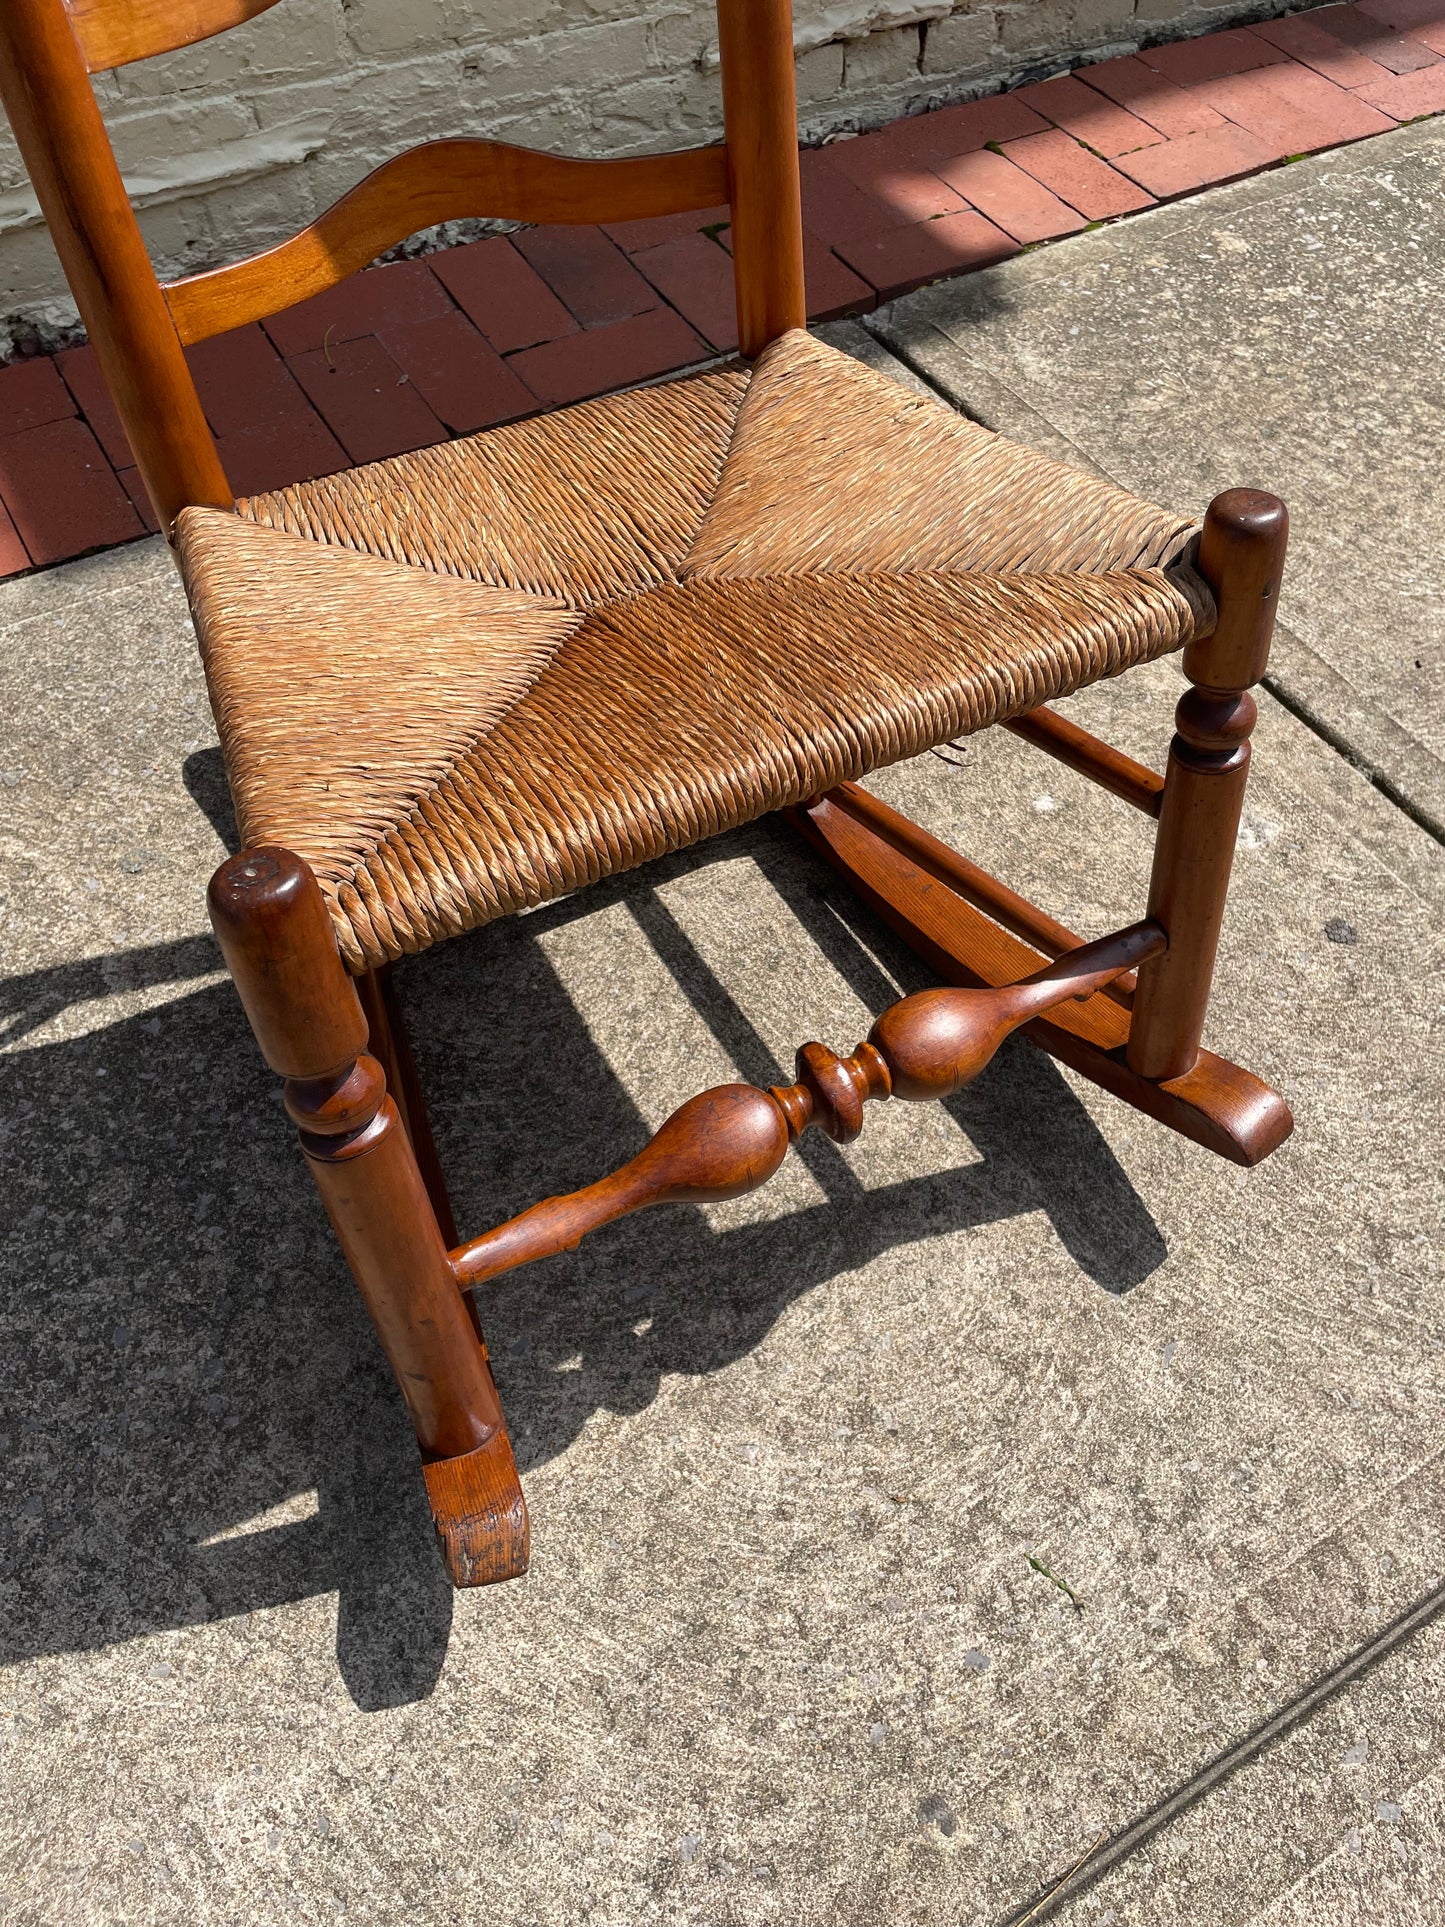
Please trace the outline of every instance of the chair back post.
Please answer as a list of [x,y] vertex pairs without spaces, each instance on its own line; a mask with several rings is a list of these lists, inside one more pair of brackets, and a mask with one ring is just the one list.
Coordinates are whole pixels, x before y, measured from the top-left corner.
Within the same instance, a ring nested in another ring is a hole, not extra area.
[[781,333],[807,325],[791,0],[717,0],[725,127],[731,187],[732,243],[740,351],[752,358]]
[[231,507],[233,500],[183,352],[127,195],[90,82],[85,59],[61,0],[4,0],[0,7],[0,93],[67,277],[163,530],[169,536],[176,516],[186,504]]

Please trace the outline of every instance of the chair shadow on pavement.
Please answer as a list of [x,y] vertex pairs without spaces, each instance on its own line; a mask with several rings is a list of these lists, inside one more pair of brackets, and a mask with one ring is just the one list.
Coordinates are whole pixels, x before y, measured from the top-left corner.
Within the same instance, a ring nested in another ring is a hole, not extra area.
[[[0,1311],[7,1325],[0,1512],[0,1659],[90,1648],[161,1630],[338,1592],[338,1667],[357,1706],[370,1711],[426,1697],[445,1663],[454,1600],[433,1548],[415,1447],[400,1403],[229,984],[215,980],[124,1020],[65,1041],[14,1042],[0,1056],[0,1116],[7,1120],[7,1225]],[[828,1201],[765,1222],[716,1231],[697,1209],[665,1207],[604,1231],[580,1250],[489,1285],[483,1314],[524,1473],[567,1449],[594,1410],[642,1411],[666,1374],[710,1374],[748,1353],[801,1294],[891,1248],[1043,1209],[1077,1264],[1105,1290],[1120,1293],[1150,1274],[1166,1255],[1157,1227],[1078,1099],[1046,1056],[1017,1043],[949,1108],[979,1155],[958,1170],[864,1190],[834,1145],[812,1133],[800,1148]],[[622,904],[745,1078],[775,1082],[784,1073],[667,910],[658,883],[724,857],[751,856],[848,983],[875,1009],[926,979],[913,961],[781,826],[765,823],[429,953],[398,970],[464,1230],[476,1231],[544,1195],[576,1187],[640,1148],[648,1130],[558,978],[538,937],[607,899]],[[184,982],[220,968],[207,937],[10,980],[5,1005],[42,1023],[69,1003],[126,988]]]

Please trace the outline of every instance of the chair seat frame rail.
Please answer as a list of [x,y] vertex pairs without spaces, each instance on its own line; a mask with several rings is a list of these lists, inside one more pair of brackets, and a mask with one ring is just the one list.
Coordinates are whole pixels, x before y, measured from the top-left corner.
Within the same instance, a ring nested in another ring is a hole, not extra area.
[[[683,1104],[639,1154],[575,1194],[546,1200],[480,1236],[459,1240],[394,991],[385,971],[348,975],[318,883],[300,856],[281,848],[246,849],[217,870],[209,894],[211,918],[263,1056],[284,1082],[286,1108],[415,1427],[431,1507],[448,1570],[459,1587],[516,1577],[528,1566],[529,1519],[476,1308],[477,1287],[514,1266],[560,1252],[638,1208],[737,1196],[767,1181],[810,1127],[845,1143],[862,1129],[867,1102],[940,1098],[968,1083],[1014,1030],[1167,1128],[1243,1166],[1258,1163],[1290,1134],[1291,1114],[1277,1092],[1201,1043],[1250,756],[1254,687],[1265,671],[1287,537],[1287,514],[1276,497],[1241,488],[1215,498],[1204,521],[1196,563],[1217,604],[1216,625],[1184,648],[1185,691],[1162,778],[1045,707],[1003,725],[1157,822],[1150,888],[1142,920],[1089,943],[855,784],[844,784],[783,816],[944,982],[890,1006],[850,1055],[805,1043],[789,1087],[720,1086]],[[729,204],[741,354],[748,358],[806,319],[791,15],[788,0],[718,0],[725,139],[723,145],[617,161],[579,161],[474,138],[434,142],[388,161],[299,233],[261,254],[163,287],[151,266],[88,76],[194,42],[247,21],[279,0],[5,0],[0,10],[0,92],[67,276],[165,533],[185,506],[233,507],[233,497],[185,359],[184,347],[328,288],[419,228],[471,214],[532,222],[622,220]]]

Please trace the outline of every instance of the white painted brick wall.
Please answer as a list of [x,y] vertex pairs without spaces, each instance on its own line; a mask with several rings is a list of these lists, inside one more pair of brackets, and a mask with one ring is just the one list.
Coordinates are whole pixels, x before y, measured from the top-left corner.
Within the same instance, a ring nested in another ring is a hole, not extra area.
[[[592,157],[690,145],[722,134],[715,21],[710,0],[342,0],[282,0],[267,15],[206,43],[97,78],[98,94],[159,271],[170,278],[270,245],[310,219],[386,156],[420,140],[475,133]],[[990,91],[1010,79],[1064,68],[1080,59],[1283,9],[1289,0],[846,0],[795,0],[800,116],[805,138],[881,123],[905,111]],[[75,315],[7,129],[0,136],[0,355],[17,337],[66,327]]]

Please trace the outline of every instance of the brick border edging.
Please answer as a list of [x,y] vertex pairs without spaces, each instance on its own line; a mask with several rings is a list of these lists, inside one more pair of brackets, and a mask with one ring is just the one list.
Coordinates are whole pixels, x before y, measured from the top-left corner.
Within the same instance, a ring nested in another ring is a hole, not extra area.
[[[864,312],[907,291],[1196,191],[1445,111],[1445,0],[1353,0],[1153,48],[803,152],[808,310],[813,322]],[[532,228],[369,271],[330,293],[187,351],[223,458],[237,493],[254,493],[389,456],[676,371],[736,347],[725,207],[693,214],[597,227]],[[0,367],[0,578],[136,540],[156,527],[128,443],[87,345]]]

